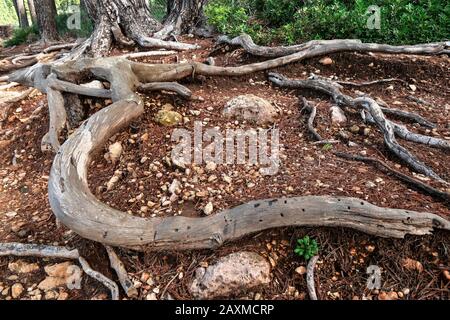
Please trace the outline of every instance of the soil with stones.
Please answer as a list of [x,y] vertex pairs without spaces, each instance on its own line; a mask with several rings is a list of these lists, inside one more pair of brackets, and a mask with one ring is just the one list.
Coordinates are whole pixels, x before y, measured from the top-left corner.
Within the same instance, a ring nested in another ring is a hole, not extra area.
[[[332,152],[339,151],[378,158],[397,170],[424,181],[444,191],[450,191],[425,177],[413,173],[384,147],[382,135],[375,126],[364,125],[359,114],[350,114],[346,124],[332,125],[330,121],[331,100],[314,92],[278,89],[269,84],[265,72],[237,78],[217,77],[194,77],[182,83],[191,89],[197,99],[188,102],[171,94],[153,93],[145,95],[145,113],[141,119],[113,137],[92,161],[89,172],[90,187],[97,197],[112,207],[143,217],[176,215],[203,216],[208,204],[212,204],[212,213],[252,200],[286,196],[327,195],[358,197],[380,206],[431,212],[449,218],[449,205],[417,191],[369,165],[337,158]],[[296,239],[308,235],[319,242],[320,258],[316,272],[319,299],[449,299],[449,265],[450,235],[444,231],[422,237],[407,237],[403,240],[384,239],[370,236],[351,230],[334,228],[281,228],[252,235],[214,251],[139,253],[123,250],[117,251],[139,289],[139,300],[155,296],[159,299],[191,299],[188,289],[196,268],[210,264],[228,253],[243,250],[255,251],[267,257],[272,266],[272,279],[269,285],[228,298],[251,299],[307,299],[305,275],[298,271],[307,263],[293,253]],[[116,280],[103,247],[80,237],[56,223],[47,201],[47,181],[53,155],[40,152],[40,142],[48,127],[45,96],[36,94],[15,105],[0,129],[0,242],[13,241],[77,247],[95,269]],[[324,65],[316,58],[275,70],[291,78],[307,78],[310,73],[343,81],[359,82],[387,78],[398,78],[406,82],[383,83],[359,88],[345,86],[345,93],[355,97],[363,92],[383,100],[392,107],[417,113],[438,125],[431,131],[409,123],[404,123],[411,131],[424,133],[450,140],[450,101],[449,78],[450,60],[447,56],[425,57],[394,55],[343,53],[331,55],[332,64]],[[194,122],[202,122],[204,130],[217,126],[225,135],[226,129],[255,129],[253,124],[224,118],[221,111],[231,98],[244,94],[254,94],[274,104],[280,113],[274,125],[265,129],[280,129],[281,165],[276,175],[263,176],[256,165],[193,165],[181,170],[170,162],[171,149],[177,144],[170,139],[175,128],[183,128],[193,133]],[[56,289],[54,294],[36,292],[37,284],[45,278],[44,267],[59,261],[27,258],[21,260],[38,263],[40,269],[23,275],[9,271],[8,264],[19,259],[12,257],[0,258],[0,299],[11,299],[11,287],[18,282],[26,289],[17,299],[107,299],[109,294],[102,285],[85,276],[80,290]],[[446,180],[450,180],[450,152],[398,140]],[[306,129],[306,115],[301,113],[300,96],[305,97],[317,106],[316,129],[326,139],[336,139],[342,142],[332,145],[314,145]],[[202,50],[181,53],[160,59],[154,57],[140,61],[158,63],[206,60],[213,45],[209,40],[201,40]],[[225,50],[214,51],[216,65],[233,66],[256,61],[242,50],[229,51]],[[181,123],[173,127],[162,126],[155,121],[155,114],[169,106],[182,115]],[[367,267],[377,265],[382,269],[382,287],[379,291],[367,289]],[[92,114],[111,102],[87,98],[84,102]],[[112,162],[108,156],[108,146],[118,142],[123,146],[120,158]],[[43,106],[38,118],[26,121],[39,106]],[[115,174],[120,178],[107,191],[107,184]],[[410,95],[426,101],[431,105],[420,104],[412,100]],[[171,192],[175,179],[178,183],[176,192]]]

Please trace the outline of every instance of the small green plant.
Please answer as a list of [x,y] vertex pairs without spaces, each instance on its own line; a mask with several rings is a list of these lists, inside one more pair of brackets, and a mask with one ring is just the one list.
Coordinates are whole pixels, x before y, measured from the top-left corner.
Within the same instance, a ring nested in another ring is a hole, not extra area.
[[309,236],[305,236],[304,238],[298,239],[297,240],[296,248],[294,249],[294,253],[301,257],[304,257],[305,261],[310,259],[318,253],[319,249],[318,245],[316,240],[312,239],[311,240]]
[[330,143],[327,143],[321,148],[325,151],[330,151],[333,147],[334,146]]
[[4,42],[4,47],[9,47],[22,44],[25,43],[30,40],[36,40],[38,37],[39,32],[36,26],[31,26],[33,27],[23,28],[18,28],[14,30],[12,37]]

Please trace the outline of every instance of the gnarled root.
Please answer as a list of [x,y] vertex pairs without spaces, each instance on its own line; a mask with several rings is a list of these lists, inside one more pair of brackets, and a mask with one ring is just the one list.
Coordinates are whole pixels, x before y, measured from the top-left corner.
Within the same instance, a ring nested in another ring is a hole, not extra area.
[[430,168],[424,164],[419,160],[405,148],[398,144],[395,138],[395,134],[400,126],[391,121],[386,119],[382,109],[376,101],[368,97],[353,98],[342,93],[340,85],[328,80],[320,79],[294,80],[288,79],[281,75],[274,73],[269,73],[269,80],[280,87],[304,89],[312,89],[326,94],[332,97],[335,103],[342,106],[355,108],[362,107],[372,120],[378,127],[383,134],[385,143],[390,151],[408,164],[412,168],[418,172],[433,178],[442,183],[447,183]]

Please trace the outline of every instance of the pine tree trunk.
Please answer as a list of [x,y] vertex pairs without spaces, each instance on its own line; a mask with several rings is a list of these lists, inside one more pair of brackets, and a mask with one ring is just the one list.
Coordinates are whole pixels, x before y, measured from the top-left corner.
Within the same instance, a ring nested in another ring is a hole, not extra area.
[[21,28],[24,28],[29,27],[29,24],[27,16],[26,9],[24,4],[24,0],[14,0],[14,4],[19,21],[19,24]]
[[27,0],[31,18],[33,24],[37,24],[37,18],[35,6],[34,0]]
[[40,0],[39,4],[36,8],[37,21],[42,40],[45,42],[49,42],[58,40],[58,35],[56,25],[56,21],[55,19],[57,14],[56,9],[55,0]]
[[145,36],[150,37],[162,27],[159,22],[151,17],[149,9],[146,0],[112,0],[108,1],[96,0],[84,0],[84,4],[89,15],[95,23],[95,30],[92,39],[91,50],[95,56],[104,55],[110,48],[115,35],[119,32],[129,38],[134,40],[139,36]]
[[168,10],[168,14],[164,21],[164,26],[172,26],[173,30],[172,32],[176,34],[191,33],[197,28],[203,27],[206,23],[206,19],[203,11],[206,4],[208,0],[168,0],[167,4]]

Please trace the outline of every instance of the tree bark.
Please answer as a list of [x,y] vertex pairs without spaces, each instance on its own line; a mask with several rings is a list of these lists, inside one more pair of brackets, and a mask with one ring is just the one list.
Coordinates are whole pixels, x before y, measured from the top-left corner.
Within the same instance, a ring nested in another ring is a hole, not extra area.
[[24,5],[24,0],[14,0],[14,6],[16,10],[17,15],[19,20],[19,24],[21,28],[24,28],[29,27],[29,24],[27,16],[26,9]]
[[41,39],[45,42],[49,42],[58,40],[58,34],[56,26],[56,20],[55,18],[57,14],[55,2],[54,0],[41,0],[39,4],[36,9],[37,22],[41,36]]
[[37,24],[37,18],[35,5],[34,0],[27,0],[28,4],[28,6],[32,22],[32,24]]
[[167,3],[168,13],[164,21],[164,25],[165,27],[169,26],[173,27],[173,33],[176,34],[187,33],[191,33],[197,28],[199,28],[205,25],[206,21],[203,10],[208,0],[168,0]]

